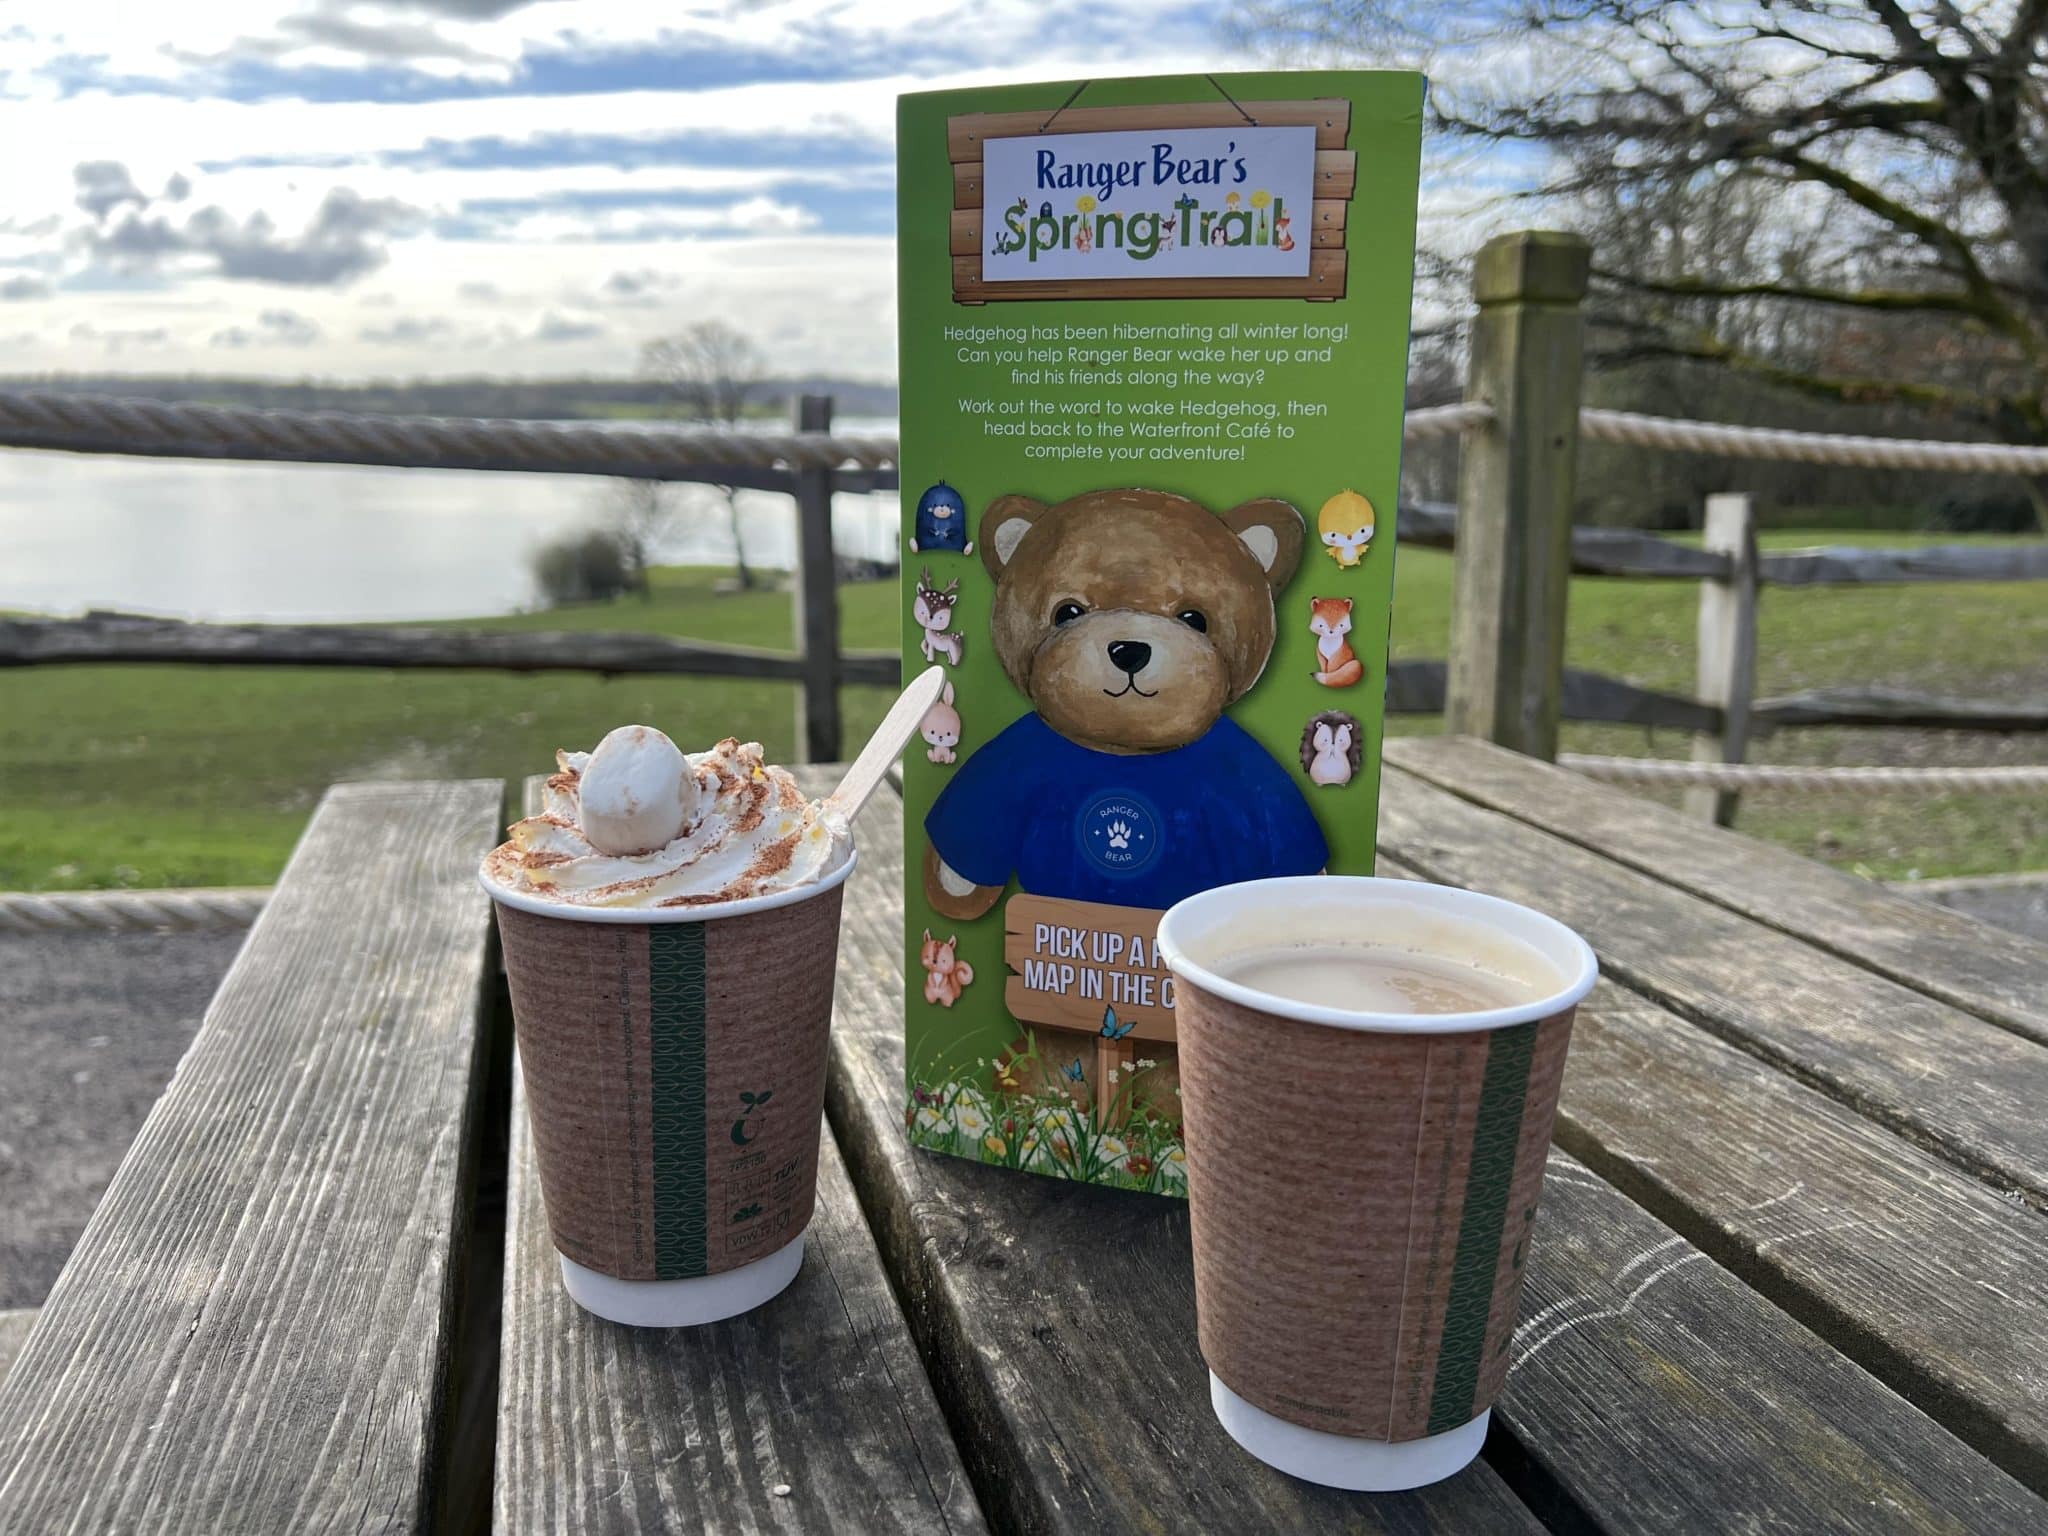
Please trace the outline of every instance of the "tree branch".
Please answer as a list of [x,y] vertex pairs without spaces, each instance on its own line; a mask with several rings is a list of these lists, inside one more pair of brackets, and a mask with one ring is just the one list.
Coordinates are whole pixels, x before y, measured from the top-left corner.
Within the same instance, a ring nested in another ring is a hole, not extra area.
[[1887,312],[1934,312],[1981,315],[1980,305],[1968,294],[1875,289],[1847,290],[1797,283],[1761,281],[1722,282],[1691,276],[1662,279],[1641,277],[1608,269],[1595,269],[1595,278],[1633,290],[1676,298],[1726,299],[1769,298]]

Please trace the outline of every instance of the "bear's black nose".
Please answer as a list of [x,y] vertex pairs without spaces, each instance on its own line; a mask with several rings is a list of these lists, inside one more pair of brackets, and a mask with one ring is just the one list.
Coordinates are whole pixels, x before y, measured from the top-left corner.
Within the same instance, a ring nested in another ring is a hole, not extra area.
[[1107,652],[1112,662],[1119,670],[1134,676],[1148,665],[1152,652],[1150,644],[1129,640],[1121,640],[1108,643]]

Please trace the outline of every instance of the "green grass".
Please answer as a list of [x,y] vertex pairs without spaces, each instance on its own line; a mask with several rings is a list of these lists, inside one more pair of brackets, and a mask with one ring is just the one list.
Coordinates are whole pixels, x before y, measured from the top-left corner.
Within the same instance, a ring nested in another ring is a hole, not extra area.
[[[267,882],[274,877],[324,786],[337,779],[486,776],[512,780],[548,765],[556,745],[587,747],[614,724],[643,719],[694,745],[726,732],[761,740],[773,756],[788,759],[795,744],[794,689],[785,685],[710,679],[597,679],[580,676],[134,666],[24,668],[0,675],[0,779],[9,801],[0,825],[0,890]],[[1766,591],[1762,606],[1760,688],[1766,695],[1829,683],[1874,682],[1990,697],[2048,687],[2048,607],[2037,584]],[[1882,876],[1958,874],[2048,866],[2048,813],[2020,796],[1749,796],[1739,825],[1805,853]],[[1691,688],[1697,589],[1693,584],[1580,578],[1572,586],[1568,662],[1677,692]],[[662,570],[651,598],[500,618],[491,627],[529,630],[622,629],[780,648],[793,647],[791,603],[786,592],[714,593],[714,570]],[[1792,731],[1758,745],[1756,759],[1787,762],[2048,762],[2048,741],[1955,733]],[[1395,631],[1397,657],[1442,657],[1448,640],[1450,557],[1418,549],[1400,556]],[[897,589],[887,582],[842,588],[842,640],[849,648],[897,644]],[[1682,757],[1686,737],[1621,728],[1569,727],[1567,749]],[[857,744],[888,702],[882,690],[851,689],[845,699],[849,745]],[[1828,532],[1826,542],[1933,542],[1895,533],[1856,537]],[[1798,533],[1766,535],[1766,546],[1788,547],[1816,541]],[[1397,719],[1398,732],[1435,730],[1434,719]]]

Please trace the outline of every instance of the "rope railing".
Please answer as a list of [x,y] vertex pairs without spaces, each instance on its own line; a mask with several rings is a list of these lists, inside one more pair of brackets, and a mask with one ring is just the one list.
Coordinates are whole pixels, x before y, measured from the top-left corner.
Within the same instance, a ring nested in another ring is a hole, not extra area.
[[1903,792],[2038,793],[2048,791],[2048,764],[2007,766],[1848,766],[1842,767],[1690,762],[1560,753],[1557,762],[1585,776],[1606,782],[1674,787],[1700,787],[1723,791],[1767,790],[1877,794]]
[[1880,438],[1859,435],[1816,433],[1692,421],[1587,407],[1580,412],[1580,432],[1585,438],[1653,449],[1762,460],[1858,467],[2023,475],[2048,474],[2048,447]]
[[895,437],[670,428],[636,429],[467,418],[404,417],[227,407],[83,394],[0,391],[0,446],[160,456],[343,463],[686,478],[706,467],[893,470],[898,451]]
[[[229,458],[686,478],[705,468],[894,470],[898,453],[897,438],[663,427],[638,429],[472,418],[405,417],[227,407],[83,394],[0,390],[0,446],[176,457]],[[1787,462],[1965,473],[2048,474],[2048,447],[1894,439],[1709,423],[1588,407],[1578,417],[1582,437],[1651,449]],[[1412,409],[1404,417],[1404,438],[1422,441],[1474,432],[1494,420],[1494,409],[1482,400]]]
[[55,893],[0,892],[0,934],[224,930],[248,926],[258,916],[270,893],[267,888],[224,887],[173,889],[59,892]]

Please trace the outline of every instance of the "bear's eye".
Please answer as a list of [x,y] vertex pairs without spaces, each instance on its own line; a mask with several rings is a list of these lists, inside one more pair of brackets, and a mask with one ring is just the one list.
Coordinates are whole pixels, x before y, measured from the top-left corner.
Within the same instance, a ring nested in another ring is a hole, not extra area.
[[1086,612],[1085,608],[1079,603],[1070,600],[1059,603],[1055,608],[1052,615],[1052,623],[1057,627],[1063,627],[1081,618]]
[[1198,610],[1190,608],[1182,610],[1176,615],[1179,621],[1197,632],[1207,633],[1208,623],[1205,615]]

